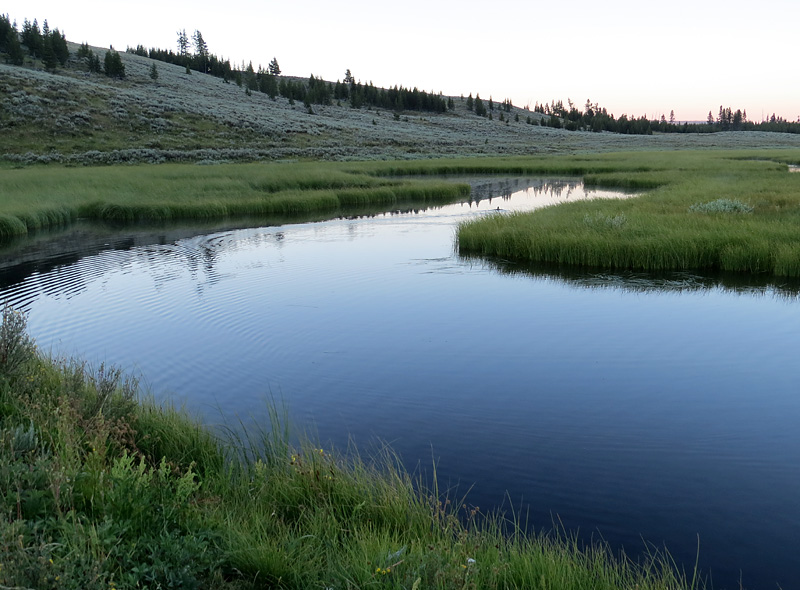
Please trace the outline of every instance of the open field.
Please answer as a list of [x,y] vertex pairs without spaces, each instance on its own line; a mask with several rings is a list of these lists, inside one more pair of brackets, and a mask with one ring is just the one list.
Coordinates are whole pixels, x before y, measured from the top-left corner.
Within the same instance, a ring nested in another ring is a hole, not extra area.
[[582,547],[573,538],[557,534],[521,535],[516,515],[483,514],[438,490],[435,479],[426,484],[408,474],[386,447],[365,459],[353,448],[344,456],[306,440],[293,447],[280,414],[274,411],[272,424],[246,438],[215,435],[180,412],[139,399],[136,382],[108,365],[92,368],[77,360],[53,359],[39,352],[25,331],[25,316],[6,308],[0,333],[0,501],[4,516],[0,521],[0,582],[4,587],[97,589],[146,587],[219,588],[528,588],[537,586],[581,590],[629,588],[675,590],[703,587],[691,571],[688,578],[677,572],[667,556],[655,552],[637,565],[599,545]]

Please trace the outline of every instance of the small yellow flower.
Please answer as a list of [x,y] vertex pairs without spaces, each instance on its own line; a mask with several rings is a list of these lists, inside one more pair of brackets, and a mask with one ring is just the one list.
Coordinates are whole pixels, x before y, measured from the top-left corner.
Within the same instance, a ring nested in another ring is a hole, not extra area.
[[53,563],[54,563],[52,558],[51,558],[48,560],[51,565],[53,565]]

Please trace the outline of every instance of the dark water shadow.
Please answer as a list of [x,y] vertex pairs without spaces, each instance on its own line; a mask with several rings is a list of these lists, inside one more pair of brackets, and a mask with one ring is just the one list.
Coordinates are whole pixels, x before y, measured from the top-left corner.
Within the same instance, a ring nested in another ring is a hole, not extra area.
[[587,289],[612,289],[636,293],[661,292],[696,292],[718,289],[728,293],[770,296],[792,299],[800,298],[800,278],[779,277],[761,274],[752,274],[718,271],[674,271],[652,272],[621,270],[611,270],[600,268],[577,268],[565,265],[519,262],[496,258],[460,255],[461,259],[486,266],[503,274],[525,276],[540,279],[555,280],[569,287]]

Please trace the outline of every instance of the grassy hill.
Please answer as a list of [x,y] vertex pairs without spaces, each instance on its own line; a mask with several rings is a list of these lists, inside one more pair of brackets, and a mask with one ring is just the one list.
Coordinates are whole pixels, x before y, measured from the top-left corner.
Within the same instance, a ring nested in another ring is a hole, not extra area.
[[[573,153],[646,149],[800,147],[799,135],[751,132],[681,135],[628,136],[605,133],[571,132],[537,125],[541,115],[516,107],[500,121],[498,109],[491,120],[468,111],[465,98],[454,97],[455,109],[444,114],[410,111],[397,114],[386,109],[352,109],[346,101],[339,106],[313,105],[311,114],[304,105],[279,97],[273,100],[258,91],[248,95],[243,88],[215,77],[194,72],[187,74],[184,68],[131,54],[121,53],[127,76],[122,81],[87,71],[82,61],[75,56],[78,47],[70,43],[71,57],[66,67],[51,73],[44,70],[40,62],[27,58],[23,67],[0,64],[0,134],[0,160],[19,164],[55,162],[89,164],[128,162],[198,161],[240,161],[270,159],[324,159],[339,160],[402,159],[423,157]],[[150,69],[155,63],[158,73],[157,81],[150,78]],[[93,48],[102,57],[105,49]]]

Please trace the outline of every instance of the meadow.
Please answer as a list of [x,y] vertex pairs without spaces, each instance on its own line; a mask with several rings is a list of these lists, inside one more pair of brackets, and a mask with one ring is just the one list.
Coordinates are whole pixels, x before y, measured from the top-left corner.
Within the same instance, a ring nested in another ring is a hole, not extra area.
[[618,269],[663,270],[720,270],[788,276],[800,276],[800,241],[795,230],[800,217],[800,174],[788,173],[788,164],[800,163],[800,149],[779,150],[635,152],[565,156],[523,156],[351,162],[284,162],[207,165],[181,164],[85,167],[37,166],[0,170],[0,239],[7,240],[44,229],[69,225],[78,219],[124,223],[221,219],[230,217],[324,213],[334,216],[351,207],[369,206],[389,209],[400,203],[433,204],[469,198],[469,185],[447,181],[446,175],[501,175],[582,176],[587,186],[623,188],[643,192],[635,198],[568,203],[525,214],[492,216],[462,225],[458,231],[458,250],[463,254],[562,265]]
[[800,242],[797,231],[800,215],[800,175],[789,173],[787,164],[800,162],[800,152],[794,150],[778,151],[693,152],[689,151],[608,154],[569,159],[580,171],[587,186],[618,187],[643,192],[634,198],[583,201],[563,204],[529,213],[488,217],[460,225],[458,232],[459,251],[463,254],[568,266],[654,271],[671,270],[718,270],[791,277],[800,276]]
[[0,329],[0,481],[0,583],[5,587],[85,589],[162,588],[382,588],[411,589],[518,588],[682,590],[704,587],[698,572],[680,572],[667,554],[654,550],[636,563],[598,543],[585,546],[562,530],[526,534],[524,515],[513,512],[485,514],[461,497],[450,497],[436,485],[435,466],[430,480],[409,474],[385,445],[366,457],[353,447],[342,451],[321,447],[309,438],[292,436],[280,408],[272,407],[272,422],[241,436],[240,424],[214,433],[176,408],[142,397],[136,380],[110,366],[91,367],[81,360],[54,358],[40,351],[27,333],[25,315],[6,307]]

